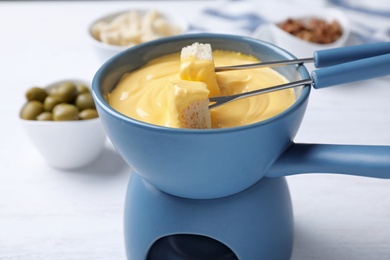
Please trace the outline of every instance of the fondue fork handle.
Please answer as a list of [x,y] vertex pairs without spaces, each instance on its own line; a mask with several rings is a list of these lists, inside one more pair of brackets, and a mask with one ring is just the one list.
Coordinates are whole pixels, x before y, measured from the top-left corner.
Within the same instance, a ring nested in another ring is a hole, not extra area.
[[356,45],[336,48],[314,51],[314,64],[316,68],[322,68],[344,63],[376,56],[378,56],[390,53],[390,42],[380,42],[376,43]]
[[302,144],[292,143],[288,149],[282,154],[270,168],[266,176],[271,177],[278,177],[292,175],[302,173],[335,173],[380,178],[390,178],[390,146],[352,145],[320,144]]
[[317,89],[322,88],[358,81],[370,79],[383,76],[390,75],[390,52],[387,54],[381,55],[340,64],[320,69],[314,70],[311,75],[313,79],[313,87]]
[[300,64],[314,62],[315,68],[322,68],[357,60],[390,53],[390,42],[378,42],[380,43],[375,43],[358,45],[341,47],[315,51],[312,58],[305,58],[289,60],[276,61],[255,63],[251,64],[236,65],[232,66],[215,67],[215,72],[256,68],[267,67],[275,67],[289,65]]

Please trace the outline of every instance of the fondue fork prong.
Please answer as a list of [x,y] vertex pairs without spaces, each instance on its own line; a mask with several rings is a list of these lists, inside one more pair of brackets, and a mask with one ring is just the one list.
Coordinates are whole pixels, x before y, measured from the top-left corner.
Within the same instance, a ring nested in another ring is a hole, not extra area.
[[264,62],[249,64],[238,65],[230,66],[215,67],[215,72],[231,71],[232,70],[251,69],[265,67],[274,67],[290,65],[296,64],[301,65],[304,63],[314,62],[314,58],[301,58],[303,59],[286,60],[278,61]]
[[288,83],[280,85],[270,87],[256,90],[248,92],[241,93],[233,95],[226,96],[222,96],[209,98],[210,104],[209,109],[212,109],[229,102],[243,98],[254,96],[271,92],[300,86],[305,85],[310,85],[314,82],[313,81],[312,79],[303,79],[305,80],[301,80]]

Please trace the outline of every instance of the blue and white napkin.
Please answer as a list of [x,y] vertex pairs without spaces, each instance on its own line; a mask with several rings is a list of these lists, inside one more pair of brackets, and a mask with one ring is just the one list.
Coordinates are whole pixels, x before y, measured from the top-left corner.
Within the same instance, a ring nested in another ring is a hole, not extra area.
[[361,43],[365,43],[385,41],[390,41],[390,2],[379,0],[331,0],[321,1],[299,0],[275,0],[271,1],[239,0],[227,0],[211,3],[202,10],[190,24],[191,31],[196,32],[209,32],[234,34],[247,36],[251,36],[259,26],[277,20],[288,17],[289,15],[298,13],[304,9],[314,8],[331,7],[336,8],[342,11],[346,14],[350,21],[352,33],[351,37],[351,41]]

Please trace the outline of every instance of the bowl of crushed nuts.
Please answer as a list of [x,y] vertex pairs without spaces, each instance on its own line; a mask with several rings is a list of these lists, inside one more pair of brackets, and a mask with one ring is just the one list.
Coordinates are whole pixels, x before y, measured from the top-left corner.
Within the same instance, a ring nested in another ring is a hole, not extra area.
[[349,20],[343,12],[337,9],[331,8],[325,8],[320,10],[310,10],[305,13],[301,12],[295,16],[293,15],[289,16],[277,21],[267,24],[266,28],[263,26],[258,28],[254,35],[254,37],[261,39],[266,29],[273,43],[287,50],[299,58],[309,58],[313,56],[314,51],[324,49],[340,47],[345,45],[350,34],[350,27]]
[[97,53],[100,61],[104,62],[113,56],[126,49],[135,45],[156,39],[185,33],[188,28],[188,22],[178,14],[170,12],[166,10],[156,9],[134,9],[114,13],[106,15],[97,19],[90,24],[88,28],[88,37],[90,41]]

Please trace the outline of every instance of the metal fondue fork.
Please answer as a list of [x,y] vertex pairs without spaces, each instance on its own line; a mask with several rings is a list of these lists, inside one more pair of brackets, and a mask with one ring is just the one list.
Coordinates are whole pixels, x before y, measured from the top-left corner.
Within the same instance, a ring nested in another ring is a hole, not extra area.
[[310,62],[314,62],[316,60],[313,58],[301,58],[303,59],[286,60],[280,61],[264,62],[249,64],[237,65],[231,66],[215,67],[215,72],[219,72],[235,70],[250,69],[254,68],[269,67],[273,67],[289,65],[297,64],[301,65],[301,64]]
[[211,104],[208,109],[212,109],[232,101],[243,98],[271,92],[295,87],[305,85],[313,85],[314,88],[318,89],[351,82],[369,79],[383,76],[390,75],[390,42],[381,42],[379,43],[367,44],[343,47],[331,49],[316,51],[313,58],[309,58],[270,62],[221,67],[216,67],[214,71],[219,72],[234,70],[238,70],[265,67],[285,66],[286,65],[297,64],[301,65],[306,62],[314,62],[315,68],[323,68],[312,71],[311,78],[305,79],[271,87],[238,94],[226,96],[222,96],[209,98]]

